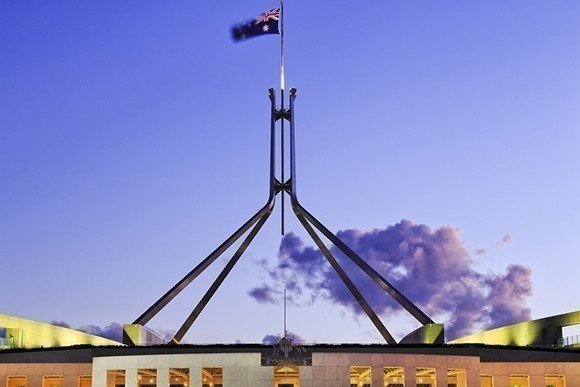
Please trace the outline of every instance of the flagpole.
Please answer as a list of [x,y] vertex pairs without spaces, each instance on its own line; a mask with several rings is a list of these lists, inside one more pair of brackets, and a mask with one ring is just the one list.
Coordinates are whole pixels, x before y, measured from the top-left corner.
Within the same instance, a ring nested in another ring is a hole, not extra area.
[[[284,104],[284,90],[285,86],[284,71],[284,1],[282,0],[280,2],[281,28],[281,58],[280,75],[281,97],[281,111],[283,114],[285,109]],[[281,183],[284,187],[285,182],[284,175],[284,157],[285,159],[284,150],[284,117],[281,120]],[[281,191],[281,234],[284,235],[284,197],[285,191],[283,187]]]
[[281,9],[281,90],[285,89],[284,68],[284,1],[282,0],[280,1]]

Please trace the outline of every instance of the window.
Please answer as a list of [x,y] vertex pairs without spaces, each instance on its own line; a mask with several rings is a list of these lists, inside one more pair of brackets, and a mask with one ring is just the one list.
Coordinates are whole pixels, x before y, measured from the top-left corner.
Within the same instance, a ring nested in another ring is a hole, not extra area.
[[170,368],[170,387],[187,387],[189,384],[189,375],[190,371],[189,368]]
[[78,386],[81,387],[91,387],[92,385],[92,376],[88,375],[90,376],[79,376],[79,381]]
[[274,367],[274,380],[275,386],[281,387],[288,386],[299,386],[299,366],[281,366],[279,367]]
[[125,385],[125,370],[108,370],[107,373],[107,387],[124,387]]
[[43,379],[43,387],[63,387],[63,377],[62,375],[60,376],[44,376]]
[[545,386],[548,387],[566,387],[565,378],[563,375],[546,375],[545,378]]
[[448,369],[447,376],[447,386],[450,387],[465,387],[467,386],[466,379],[466,370],[464,369]]
[[529,382],[529,376],[527,375],[509,375],[509,387],[530,387]]
[[27,387],[27,377],[25,376],[10,376],[8,377],[7,386],[10,387]]
[[494,387],[493,378],[493,376],[492,375],[482,374],[481,376],[480,374],[481,387]]
[[417,387],[436,387],[436,375],[435,368],[417,367],[416,370],[416,383]]
[[202,370],[202,387],[223,387],[223,367],[203,367]]
[[384,367],[383,372],[384,376],[383,380],[385,386],[392,387],[404,387],[404,367]]
[[371,387],[372,379],[371,370],[371,366],[350,366],[350,387]]
[[138,387],[155,387],[157,384],[157,374],[156,369],[139,369],[138,372],[138,384],[137,382]]

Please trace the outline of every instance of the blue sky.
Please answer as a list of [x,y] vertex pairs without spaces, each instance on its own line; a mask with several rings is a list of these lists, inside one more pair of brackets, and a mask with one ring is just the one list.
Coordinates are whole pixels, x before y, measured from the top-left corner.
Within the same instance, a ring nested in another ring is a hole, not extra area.
[[[234,45],[228,31],[233,24],[275,6],[276,2],[96,1],[63,1],[5,1],[0,4],[0,254],[3,270],[1,312],[45,321],[62,320],[74,326],[131,322],[261,206],[267,196],[269,107],[266,89],[278,86],[279,40],[273,35]],[[297,88],[297,157],[300,201],[333,231],[384,229],[405,219],[434,228],[456,227],[477,271],[484,273],[503,273],[511,263],[532,268],[533,295],[526,300],[534,318],[578,310],[580,159],[577,148],[580,141],[580,4],[576,1],[379,1],[343,2],[290,0],[286,2],[286,85]],[[268,276],[258,262],[264,259],[276,265],[279,242],[279,207],[189,334],[188,342],[257,341],[282,329],[282,305],[259,304],[246,293]],[[370,322],[320,297],[316,302],[290,305],[289,327],[310,342],[380,342]],[[176,330],[221,267],[212,268],[152,322],[150,326]],[[408,330],[408,319],[400,315],[384,317],[397,336]],[[311,243],[289,212],[287,227]],[[497,244],[508,234],[511,242]]]

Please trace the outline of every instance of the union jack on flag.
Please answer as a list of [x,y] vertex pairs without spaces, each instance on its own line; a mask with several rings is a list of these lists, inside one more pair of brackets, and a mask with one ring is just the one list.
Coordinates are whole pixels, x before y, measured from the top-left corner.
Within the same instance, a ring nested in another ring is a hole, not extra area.
[[234,41],[242,41],[252,37],[270,34],[279,34],[279,28],[280,8],[275,8],[260,15],[256,18],[237,25],[232,28],[232,36]]

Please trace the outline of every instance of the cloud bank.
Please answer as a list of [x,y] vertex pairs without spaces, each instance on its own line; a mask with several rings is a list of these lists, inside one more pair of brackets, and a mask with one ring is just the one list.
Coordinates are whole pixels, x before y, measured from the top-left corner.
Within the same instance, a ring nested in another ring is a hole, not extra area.
[[[522,321],[530,318],[531,310],[526,305],[527,298],[532,294],[531,269],[521,265],[509,265],[504,273],[480,273],[474,269],[474,263],[458,234],[459,230],[448,226],[433,230],[426,226],[404,220],[395,225],[366,232],[355,230],[346,230],[338,232],[337,236],[347,244],[407,297],[437,322],[445,322],[447,339],[452,339],[469,334],[476,328],[489,328]],[[306,245],[302,239],[292,232],[282,238],[278,254],[278,263],[273,267],[262,264],[269,276],[262,285],[249,291],[250,296],[260,302],[270,303],[279,302],[278,290],[282,281],[293,297],[314,301],[323,296],[331,302],[346,307],[358,315],[364,312],[316,247]],[[377,313],[382,315],[405,312],[385,293],[357,267],[344,257],[336,248],[332,247],[331,252],[341,263],[353,281]]]
[[102,337],[120,342],[122,342],[123,327],[121,324],[113,322],[113,323],[103,327],[96,325],[86,325],[77,329],[86,333]]

